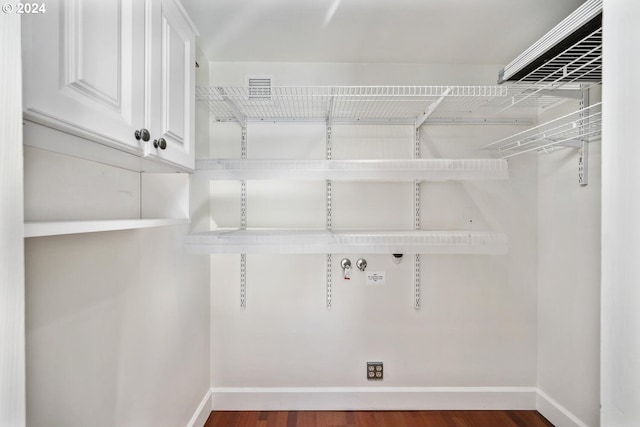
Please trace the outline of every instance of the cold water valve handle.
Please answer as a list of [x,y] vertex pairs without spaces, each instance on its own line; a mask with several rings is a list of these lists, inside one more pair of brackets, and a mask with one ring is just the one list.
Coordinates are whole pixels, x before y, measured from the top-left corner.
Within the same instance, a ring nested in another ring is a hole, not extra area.
[[343,278],[346,280],[350,280],[350,275],[352,266],[350,260],[346,258],[345,258],[341,260],[341,265],[343,272]]

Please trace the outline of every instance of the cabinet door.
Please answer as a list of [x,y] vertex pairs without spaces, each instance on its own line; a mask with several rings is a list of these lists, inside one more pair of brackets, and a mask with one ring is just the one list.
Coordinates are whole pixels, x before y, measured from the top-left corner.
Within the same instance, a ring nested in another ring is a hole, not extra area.
[[144,3],[137,0],[47,0],[44,14],[23,16],[24,100],[24,118],[73,134],[134,153],[140,153],[142,147],[134,137],[135,130],[144,126]]
[[195,107],[195,36],[183,11],[174,0],[148,0],[148,12],[152,13],[148,20],[151,24],[146,38],[150,41],[150,60],[147,72],[147,122],[151,131],[152,141],[162,137],[166,142],[166,149],[151,148],[151,156],[190,169],[194,169]]

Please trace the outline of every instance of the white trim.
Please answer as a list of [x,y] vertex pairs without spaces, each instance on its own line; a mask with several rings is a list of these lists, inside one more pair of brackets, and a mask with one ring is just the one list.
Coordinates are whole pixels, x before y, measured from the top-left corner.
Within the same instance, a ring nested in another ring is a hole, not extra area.
[[[322,388],[304,387],[215,387],[210,390],[201,406],[211,397],[211,410],[398,410],[536,410],[557,427],[590,427],[540,389],[533,387],[326,387]],[[196,423],[187,427],[200,427]]]
[[0,426],[22,427],[26,425],[25,376],[25,292],[24,269],[24,242],[22,238],[21,227],[23,220],[23,163],[21,110],[22,106],[21,85],[20,15],[3,13],[0,17],[0,49],[2,56],[0,69],[0,201],[0,277]]
[[212,389],[209,389],[195,411],[189,422],[186,427],[203,427],[205,424],[211,412],[212,408],[211,398],[212,396]]
[[170,218],[166,219],[109,219],[103,220],[39,221],[24,221],[24,238],[72,234],[137,229],[170,226],[187,224],[191,221],[187,218],[179,218],[175,219]]
[[128,153],[139,156],[141,151],[137,143],[131,142],[130,144],[126,144],[110,136],[71,122],[64,120],[44,111],[31,107],[26,109],[23,114],[24,120],[30,121],[41,125],[59,130],[59,131],[115,148]]
[[566,408],[553,399],[543,391],[541,389],[537,389],[537,396],[536,409],[548,420],[556,427],[590,427],[583,422]]
[[178,9],[180,13],[187,23],[190,29],[196,37],[200,37],[200,34],[198,29],[191,18],[182,4],[183,3],[179,0],[174,0],[174,3]]
[[194,170],[155,156],[141,157],[143,153],[142,148],[138,149],[104,137],[100,134],[54,118],[48,119],[48,116],[35,114],[34,110],[24,111],[24,145],[30,147],[54,152],[138,172],[185,172],[189,173]]
[[212,392],[212,410],[219,410],[534,410],[536,406],[537,389],[533,387],[328,387],[322,388],[306,387],[302,388],[292,387],[249,387],[245,388],[227,387],[213,387]]

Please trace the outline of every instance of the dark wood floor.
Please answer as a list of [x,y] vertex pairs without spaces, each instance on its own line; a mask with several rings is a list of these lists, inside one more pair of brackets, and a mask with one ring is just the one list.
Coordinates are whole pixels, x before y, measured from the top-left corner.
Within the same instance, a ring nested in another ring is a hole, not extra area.
[[256,412],[244,411],[240,412],[232,411],[217,411],[211,413],[205,427],[554,427],[536,411],[284,411]]

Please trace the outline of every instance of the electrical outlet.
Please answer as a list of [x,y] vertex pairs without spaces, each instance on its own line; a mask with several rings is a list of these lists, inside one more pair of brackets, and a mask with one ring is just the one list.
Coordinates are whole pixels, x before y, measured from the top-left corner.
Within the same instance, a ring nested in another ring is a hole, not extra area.
[[381,362],[367,362],[367,379],[370,380],[382,380],[383,378],[383,363]]

